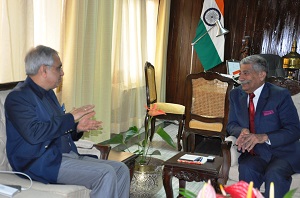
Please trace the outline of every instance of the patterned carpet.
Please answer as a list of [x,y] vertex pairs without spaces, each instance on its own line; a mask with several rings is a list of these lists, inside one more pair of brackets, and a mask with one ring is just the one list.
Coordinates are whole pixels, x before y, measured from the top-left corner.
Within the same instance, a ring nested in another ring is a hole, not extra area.
[[[158,150],[162,153],[159,155],[155,156],[156,158],[164,160],[167,160],[179,152],[175,149],[171,147],[166,143],[156,134],[153,139],[152,143],[151,150]],[[186,185],[186,189],[196,194],[202,187],[203,183],[204,182],[187,182]],[[164,129],[165,131],[169,133],[171,137],[173,137],[174,142],[177,142],[176,137],[178,129],[178,125],[172,124],[164,124],[167,125]],[[173,187],[174,197],[177,197],[179,188],[179,181],[177,178],[173,177],[173,179],[172,183]],[[166,197],[164,188],[162,186],[161,190],[152,198],[162,198]],[[131,149],[129,150],[134,151],[137,147],[133,146],[129,148]],[[148,152],[151,153],[151,151]]]

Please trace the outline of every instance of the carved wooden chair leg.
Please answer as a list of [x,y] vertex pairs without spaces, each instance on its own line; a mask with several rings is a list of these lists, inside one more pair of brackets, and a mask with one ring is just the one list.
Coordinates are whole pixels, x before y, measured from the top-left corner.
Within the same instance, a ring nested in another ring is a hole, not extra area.
[[181,151],[182,149],[181,141],[182,139],[182,134],[183,130],[184,122],[183,120],[179,120],[179,126],[178,130],[177,139],[178,151]]
[[223,162],[222,167],[220,171],[218,182],[223,185],[225,185],[227,182],[229,175],[229,171],[231,164],[231,158],[230,149],[232,142],[222,142],[221,146],[222,150],[222,152]]

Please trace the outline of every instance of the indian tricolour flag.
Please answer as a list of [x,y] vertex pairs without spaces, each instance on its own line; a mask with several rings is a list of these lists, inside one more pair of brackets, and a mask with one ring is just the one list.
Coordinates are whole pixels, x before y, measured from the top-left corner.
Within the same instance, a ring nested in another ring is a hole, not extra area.
[[224,48],[225,42],[224,35],[216,37],[218,29],[216,25],[214,28],[217,19],[220,21],[223,26],[224,22],[224,17],[223,19],[224,11],[224,0],[204,0],[204,2],[200,20],[198,26],[196,30],[196,35],[193,41],[194,42],[201,37],[203,37],[193,46],[203,66],[205,71],[206,71],[214,67],[223,61],[224,57]]

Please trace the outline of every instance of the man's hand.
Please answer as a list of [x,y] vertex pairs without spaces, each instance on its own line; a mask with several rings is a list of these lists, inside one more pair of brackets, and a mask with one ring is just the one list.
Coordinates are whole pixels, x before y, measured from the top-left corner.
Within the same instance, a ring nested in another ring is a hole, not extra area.
[[97,113],[93,111],[92,112],[83,116],[79,121],[77,127],[77,132],[88,131],[92,130],[96,130],[100,128],[102,126],[102,122],[100,121],[92,120],[92,117]]
[[75,121],[77,121],[83,117],[85,115],[90,113],[94,111],[94,109],[95,105],[87,105],[83,106],[79,108],[75,108],[70,112],[73,116]]
[[237,147],[238,145],[238,150],[244,152],[247,150],[248,152],[253,149],[256,144],[260,143],[264,143],[268,140],[268,136],[265,134],[256,134],[250,133],[249,129],[244,128],[241,132],[239,137],[238,138],[236,142]]

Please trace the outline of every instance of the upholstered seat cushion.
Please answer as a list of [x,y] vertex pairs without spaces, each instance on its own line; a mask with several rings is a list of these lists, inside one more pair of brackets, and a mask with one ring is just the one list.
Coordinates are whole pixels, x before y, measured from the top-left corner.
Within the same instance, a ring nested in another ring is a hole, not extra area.
[[198,129],[206,130],[210,131],[221,132],[223,125],[222,123],[208,123],[195,120],[191,120],[189,123],[189,127],[191,128]]
[[[89,190],[83,186],[75,185],[70,185],[48,184],[44,184],[39,182],[33,181],[33,183],[32,187],[28,190],[23,190],[22,192],[15,195],[14,198],[31,198],[35,197],[62,198],[76,198],[89,197],[90,190]],[[13,174],[1,174],[0,180],[0,184],[4,184],[19,185],[26,189],[30,186],[30,180],[20,178],[20,177]]]
[[154,104],[157,104],[157,109],[161,110],[167,113],[178,114],[179,114],[183,115],[185,111],[185,106],[179,104],[169,103],[165,103],[164,103],[159,102]]

